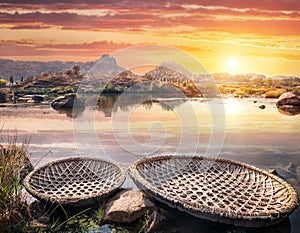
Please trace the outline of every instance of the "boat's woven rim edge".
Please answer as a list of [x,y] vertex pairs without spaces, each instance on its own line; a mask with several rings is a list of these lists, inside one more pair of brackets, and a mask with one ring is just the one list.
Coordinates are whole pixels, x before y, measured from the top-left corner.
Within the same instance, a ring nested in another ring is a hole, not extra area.
[[[154,195],[160,199],[167,200],[172,206],[176,200],[168,198],[168,196],[160,191],[153,185],[142,177],[138,171],[137,166],[145,162],[149,162],[164,159],[198,159],[222,162],[229,163],[244,167],[248,169],[251,169],[270,177],[274,179],[283,185],[289,190],[291,194],[290,206],[278,214],[278,216],[264,215],[249,216],[245,215],[233,215],[229,214],[223,217],[231,219],[250,220],[255,218],[263,220],[264,219],[277,219],[288,216],[291,213],[298,207],[298,195],[294,187],[279,177],[254,166],[241,162],[231,160],[227,159],[210,157],[206,157],[198,155],[175,155],[156,155],[142,158],[136,161],[129,167],[128,172],[135,182],[138,182],[142,187],[147,189],[151,191]],[[207,214],[212,214],[216,215],[221,214],[216,212],[211,212],[210,209],[204,209],[194,208],[188,205],[188,203],[182,203],[182,208],[186,209],[185,208],[195,212],[203,212]],[[175,203],[178,205],[178,202]]]
[[[39,199],[46,201],[50,201],[50,202],[59,204],[68,205],[77,204],[78,202],[83,203],[90,200],[95,198],[100,199],[102,198],[100,197],[105,197],[111,193],[112,193],[117,189],[122,186],[122,185],[125,181],[127,175],[125,170],[120,164],[113,161],[107,160],[101,158],[87,157],[70,157],[62,159],[61,159],[49,162],[40,167],[36,169],[35,169],[28,174],[23,181],[23,184],[26,190],[29,193],[33,196]],[[115,183],[111,188],[106,190],[106,191],[101,193],[101,195],[97,194],[87,195],[82,198],[78,199],[79,198],[58,198],[50,195],[46,195],[42,193],[38,192],[37,192],[31,187],[30,180],[33,174],[37,173],[41,170],[51,166],[55,164],[58,164],[63,162],[76,161],[76,160],[80,161],[85,160],[90,160],[102,162],[112,165],[116,166],[120,171],[120,177],[119,182]]]

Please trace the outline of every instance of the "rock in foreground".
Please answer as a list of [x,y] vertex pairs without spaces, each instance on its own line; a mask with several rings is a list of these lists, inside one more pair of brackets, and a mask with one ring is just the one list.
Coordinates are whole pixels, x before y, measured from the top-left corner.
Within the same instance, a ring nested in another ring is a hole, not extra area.
[[121,223],[129,223],[134,221],[140,218],[145,215],[146,211],[151,211],[155,210],[155,206],[148,198],[144,193],[136,189],[126,190],[120,192],[113,197],[109,200],[106,206],[105,214],[102,220]]

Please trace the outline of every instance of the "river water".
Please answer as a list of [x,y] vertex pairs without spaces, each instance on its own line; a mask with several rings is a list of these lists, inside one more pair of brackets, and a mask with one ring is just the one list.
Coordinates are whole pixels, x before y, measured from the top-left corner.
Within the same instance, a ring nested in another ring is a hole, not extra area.
[[[68,157],[81,156],[96,157],[113,160],[127,167],[136,160],[144,156],[156,154],[198,154],[210,157],[221,157],[248,163],[267,170],[276,169],[280,175],[294,186],[300,194],[300,136],[299,132],[300,124],[300,115],[289,115],[279,112],[275,105],[275,100],[269,99],[240,99],[228,98],[207,100],[203,98],[189,99],[162,99],[141,102],[137,101],[118,101],[117,96],[106,96],[104,101],[96,107],[88,107],[82,112],[58,112],[52,109],[48,105],[7,107],[0,108],[0,123],[3,128],[1,132],[1,143],[7,143],[17,133],[18,142],[29,141],[28,150],[32,163],[37,167],[54,160]],[[230,228],[222,225],[194,219],[186,216],[179,218],[175,215],[168,218],[161,230],[167,232],[251,232],[251,230]],[[288,220],[272,228],[259,229],[259,232],[300,232],[300,210],[296,210]],[[123,187],[132,187],[132,183],[128,178]],[[262,105],[266,106],[263,110],[258,107]]]

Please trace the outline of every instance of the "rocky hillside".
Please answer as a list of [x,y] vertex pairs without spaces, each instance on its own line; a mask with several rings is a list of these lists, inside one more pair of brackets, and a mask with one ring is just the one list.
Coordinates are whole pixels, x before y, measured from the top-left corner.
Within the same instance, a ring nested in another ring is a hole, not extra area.
[[201,95],[201,92],[198,86],[192,81],[193,77],[193,75],[189,73],[189,72],[179,65],[174,63],[169,62],[166,64],[161,64],[163,65],[157,67],[153,70],[145,74],[145,77],[153,81],[159,82],[163,84],[169,84],[175,87],[180,90],[188,97],[197,97]]
[[134,92],[148,92],[169,94],[172,95],[182,93],[189,97],[195,97],[200,95],[201,93],[199,89],[190,79],[190,74],[179,65],[175,63],[168,63],[158,67],[144,75],[137,75],[119,66],[114,58],[107,55],[103,55],[86,74],[81,74],[81,66],[80,68],[80,72],[74,67],[63,72],[47,73],[45,71],[41,74],[35,77],[30,77],[13,85],[8,86],[15,90],[14,91],[17,96],[21,96],[27,94],[40,94],[53,97],[67,93],[76,92],[79,86],[83,89],[80,90],[86,91],[110,93],[121,93],[130,88]]
[[33,78],[33,77],[29,78],[19,84],[25,89],[30,89],[36,88],[34,89],[43,88],[62,88],[68,86],[77,87],[80,83],[84,76],[82,75],[73,74],[68,72],[64,72],[66,73],[43,74],[38,76]]
[[80,66],[81,74],[85,74],[96,62],[85,62],[87,63],[79,62],[72,62],[52,61],[48,62],[30,61],[17,61],[5,59],[0,59],[0,77],[9,80],[9,77],[13,76],[15,81],[20,81],[22,77],[25,79],[29,77],[34,77],[39,75],[43,73],[51,73],[64,72],[67,70],[71,69],[75,66]]

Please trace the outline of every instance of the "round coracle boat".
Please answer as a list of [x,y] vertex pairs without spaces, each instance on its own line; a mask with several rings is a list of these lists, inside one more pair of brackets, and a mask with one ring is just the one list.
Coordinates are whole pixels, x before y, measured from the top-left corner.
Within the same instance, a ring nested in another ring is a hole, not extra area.
[[123,168],[119,164],[100,159],[92,158],[77,157],[75,158],[69,158],[49,163],[33,171],[27,175],[23,183],[28,192],[35,197],[44,201],[65,205],[74,206],[80,206],[89,205],[106,197],[113,193],[122,185],[126,178],[126,174]]
[[137,161],[129,168],[129,174],[133,179],[137,186],[154,199],[178,210],[183,211],[196,217],[208,220],[245,227],[260,227],[272,225],[277,223],[289,216],[298,207],[298,197],[294,188],[282,179],[277,176],[252,166],[242,163],[223,159],[200,157],[202,156],[183,156],[171,155],[169,156],[160,156],[144,158]]

